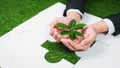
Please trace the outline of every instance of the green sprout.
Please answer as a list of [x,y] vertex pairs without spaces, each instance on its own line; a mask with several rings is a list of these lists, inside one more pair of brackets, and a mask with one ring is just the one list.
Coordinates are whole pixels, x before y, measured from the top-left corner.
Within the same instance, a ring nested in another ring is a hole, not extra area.
[[76,25],[76,20],[74,18],[72,21],[71,19],[70,25],[62,24],[64,23],[58,23],[55,25],[59,28],[60,28],[64,29],[59,33],[62,35],[67,35],[68,34],[72,40],[76,39],[76,36],[80,36],[83,37],[83,34],[77,31],[79,29],[83,29],[84,25],[85,26],[87,25],[83,23],[77,24]]

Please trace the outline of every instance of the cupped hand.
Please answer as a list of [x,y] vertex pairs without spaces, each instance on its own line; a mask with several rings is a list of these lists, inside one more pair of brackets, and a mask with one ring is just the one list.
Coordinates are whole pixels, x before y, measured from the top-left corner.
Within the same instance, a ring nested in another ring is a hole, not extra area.
[[[82,30],[83,31],[84,36],[82,40],[81,39],[76,39],[76,41],[75,40],[71,40],[71,39],[65,39],[63,38],[61,39],[61,41],[66,47],[69,48],[70,50],[72,50],[72,51],[85,50],[89,49],[90,47],[95,40],[97,35],[93,27],[90,26],[86,27]],[[79,40],[80,42],[78,42]],[[77,42],[76,41],[77,41]]]
[[60,33],[63,29],[56,27],[56,24],[59,23],[63,23],[67,25],[69,25],[69,24],[72,19],[71,19],[67,17],[59,17],[55,19],[51,22],[50,27],[50,35],[55,39],[56,39],[57,42],[60,42],[60,39],[64,37],[64,38],[68,38],[68,35],[66,35],[62,36]]

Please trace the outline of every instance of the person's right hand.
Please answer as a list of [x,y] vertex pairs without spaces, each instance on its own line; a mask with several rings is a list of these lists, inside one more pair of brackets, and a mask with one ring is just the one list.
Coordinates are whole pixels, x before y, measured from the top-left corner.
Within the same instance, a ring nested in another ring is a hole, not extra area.
[[68,38],[68,35],[63,35],[65,36],[60,35],[60,33],[62,29],[61,28],[57,28],[56,25],[59,21],[59,23],[65,23],[63,24],[69,25],[69,24],[72,19],[71,19],[67,17],[59,17],[55,19],[51,22],[50,27],[50,35],[55,39],[56,39],[57,42],[60,42],[60,39],[64,37],[64,38]]
[[[82,40],[82,38],[77,39],[79,38],[75,39],[77,40],[75,41],[70,39],[66,39],[62,38],[61,41],[64,45],[72,51],[76,51],[87,50],[89,47],[90,49],[91,44],[95,41],[97,35],[94,29],[94,28],[91,27],[91,26],[87,26],[89,27],[86,27],[82,30],[84,35]],[[76,41],[79,41],[81,42],[76,43]]]

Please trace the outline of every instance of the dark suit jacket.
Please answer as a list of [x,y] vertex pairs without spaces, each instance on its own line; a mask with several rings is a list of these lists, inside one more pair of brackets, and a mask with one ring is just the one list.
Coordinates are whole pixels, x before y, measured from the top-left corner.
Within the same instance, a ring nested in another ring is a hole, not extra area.
[[[84,12],[86,0],[67,0],[66,8],[63,14],[65,17],[66,15],[66,13],[68,9],[76,9],[80,10],[84,15]],[[114,14],[107,17],[105,17],[109,19],[113,22],[115,29],[115,33],[114,31],[113,35],[117,35],[120,34],[120,13],[116,13],[118,14]]]

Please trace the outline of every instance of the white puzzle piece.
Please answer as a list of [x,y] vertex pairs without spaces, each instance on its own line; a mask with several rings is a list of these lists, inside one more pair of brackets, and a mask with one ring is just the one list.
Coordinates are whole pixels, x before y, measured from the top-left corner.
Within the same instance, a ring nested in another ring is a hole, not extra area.
[[[63,12],[66,6],[60,3],[56,3],[56,4],[50,7],[39,13],[33,17],[22,24],[18,26],[11,31],[7,33],[0,38],[0,67],[3,68],[41,68],[109,68],[120,68],[119,62],[120,64],[120,58],[119,60],[120,54],[118,53],[120,50],[120,44],[119,39],[120,41],[120,36],[117,36],[115,37],[111,35],[109,36],[105,36],[102,34],[98,36],[97,41],[97,42],[93,47],[86,51],[81,51],[75,53],[82,58],[76,65],[74,65],[63,59],[63,60],[58,63],[51,63],[47,62],[44,58],[44,55],[48,52],[47,49],[44,48],[39,45],[43,44],[46,40],[50,39],[48,40],[56,41],[51,37],[49,35],[49,25],[50,23],[54,18],[62,16]],[[101,18],[85,13],[85,15],[81,22],[84,22],[88,24],[94,23],[99,21]]]

